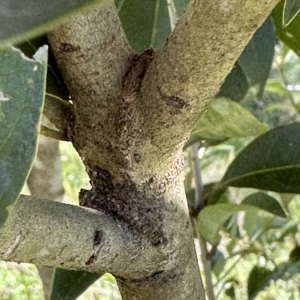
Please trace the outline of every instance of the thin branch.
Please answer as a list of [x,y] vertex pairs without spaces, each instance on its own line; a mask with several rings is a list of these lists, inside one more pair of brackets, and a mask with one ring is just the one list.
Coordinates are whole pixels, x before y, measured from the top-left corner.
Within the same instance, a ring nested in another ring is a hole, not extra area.
[[[214,98],[227,75],[233,67],[235,62],[253,35],[280,0],[256,0],[238,1],[234,0],[220,1],[192,0],[189,4],[185,12],[177,23],[171,36],[162,50],[158,52],[148,69],[142,83],[141,94],[137,101],[137,112],[135,116],[139,119],[142,130],[140,134],[147,142],[141,143],[141,153],[154,153],[147,161],[143,161],[143,170],[148,170],[149,173],[165,169],[180,150],[189,134],[199,117]],[[161,161],[156,164],[152,163],[155,157],[159,157]]]
[[40,134],[47,137],[61,141],[69,141],[69,139],[66,134],[66,133],[49,128],[45,126],[41,125]]
[[72,113],[72,105],[67,101],[62,100],[56,97],[46,93],[45,97],[44,110],[44,114],[51,123],[60,131],[66,133],[67,131],[68,125],[68,121],[71,117]]
[[195,178],[196,188],[196,200],[194,204],[194,207],[192,208],[191,215],[197,217],[197,216],[202,208],[203,209],[205,205],[204,198],[204,192],[203,188],[201,172],[201,168],[199,159],[198,155],[199,147],[199,143],[196,143],[192,145],[192,155],[193,169]]
[[198,142],[192,146],[192,159],[195,179],[196,191],[196,198],[194,210],[195,214],[192,217],[193,224],[200,244],[201,254],[201,258],[204,270],[205,279],[206,285],[206,290],[207,296],[209,300],[213,300],[215,299],[213,286],[212,279],[211,258],[207,248],[207,244],[205,240],[198,229],[197,218],[200,209],[204,207],[203,187],[201,173],[200,163],[198,155],[199,146]]

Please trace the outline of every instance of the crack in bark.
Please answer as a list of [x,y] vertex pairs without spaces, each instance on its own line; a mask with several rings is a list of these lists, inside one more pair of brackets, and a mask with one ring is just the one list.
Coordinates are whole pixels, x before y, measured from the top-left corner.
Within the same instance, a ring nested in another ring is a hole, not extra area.
[[101,244],[103,244],[103,238],[104,236],[102,231],[97,231],[97,229],[94,233],[94,243],[93,247],[94,251],[93,255],[91,256],[85,264],[85,265],[89,265],[95,262],[97,259],[99,255],[101,248]]
[[128,62],[128,66],[127,70],[123,79],[122,90],[122,96],[123,100],[127,103],[131,103],[135,100],[140,89],[141,83],[146,71],[149,64],[154,58],[154,53],[153,49],[149,49],[138,55],[134,55]]

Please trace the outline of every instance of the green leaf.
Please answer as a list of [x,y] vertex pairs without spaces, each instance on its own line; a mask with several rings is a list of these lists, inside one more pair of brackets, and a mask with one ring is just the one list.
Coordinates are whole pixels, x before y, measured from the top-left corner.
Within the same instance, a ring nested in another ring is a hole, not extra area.
[[286,87],[280,82],[278,80],[274,79],[269,79],[267,82],[266,87],[265,85],[265,90],[270,92],[279,94],[280,95],[286,95],[287,93]]
[[300,1],[298,0],[285,0],[284,6],[283,17],[283,27],[285,27],[289,25],[299,13],[300,9]]
[[205,240],[214,246],[217,246],[220,240],[219,232],[226,220],[234,214],[240,211],[257,211],[259,208],[249,205],[243,204],[239,205],[231,203],[219,203],[214,205],[208,206],[201,210],[198,216],[198,226],[201,233]]
[[186,7],[190,1],[191,0],[173,0],[173,2],[176,12],[177,16],[180,17],[183,13],[184,12]]
[[251,187],[285,193],[300,193],[300,171],[300,154],[299,150],[300,146],[300,123],[294,123],[277,127],[269,131],[256,139],[245,148],[234,160],[228,168],[220,183],[220,187],[228,186],[243,187]]
[[[2,97],[2,117],[0,120],[0,182],[0,228],[3,224],[8,214],[8,209],[14,202],[17,198],[25,182],[33,161],[36,151],[38,134],[43,103],[45,86],[47,62],[47,46],[39,49],[32,60],[27,58],[18,50],[14,48],[5,48],[0,51],[0,100]],[[3,101],[4,97],[7,101]]]
[[250,300],[255,298],[260,291],[261,291],[270,284],[270,276],[273,272],[269,270],[268,269],[256,266],[254,266],[249,275],[248,280],[247,286],[248,288],[248,299]]
[[229,138],[235,137],[239,138],[259,135],[265,132],[268,128],[267,126],[259,121],[247,110],[237,103],[223,98],[219,98],[211,103],[206,112],[201,117],[191,135],[191,140],[187,143],[186,147],[195,142],[204,140],[215,141],[225,140]]
[[279,4],[273,9],[272,16],[274,21],[276,33],[276,36],[286,45],[291,49],[299,56],[300,56],[300,29],[299,31],[300,25],[300,15],[298,14],[297,14],[287,27],[283,28],[282,23],[283,25],[283,16],[284,4],[284,0],[283,0],[279,2]]
[[79,295],[80,295],[95,281],[102,276],[102,274],[85,272],[86,271],[74,271],[61,269],[57,268],[55,274],[53,283],[51,296],[50,300],[73,300],[77,299]]
[[260,213],[258,212],[252,211],[248,211],[246,212],[245,213],[243,223],[243,228],[246,232],[249,238],[251,238],[257,234],[257,232],[261,232],[263,230],[264,222]]
[[271,18],[269,17],[264,23],[257,31],[242,53],[238,60],[238,62],[248,79],[249,79],[250,85],[257,87],[257,96],[261,98],[264,88],[266,82],[269,76],[273,60],[274,55],[275,39],[274,26]]
[[224,97],[233,101],[240,102],[244,97],[248,91],[249,87],[249,84],[247,79],[243,70],[240,66],[238,62],[237,62],[232,70],[228,75],[225,80],[217,97]]
[[123,1],[116,1],[117,6],[119,11],[119,15],[129,42],[136,52],[140,53],[149,48],[161,48],[164,44],[171,31],[170,17],[168,11],[168,5],[166,0],[150,0],[146,1],[134,0],[125,0]]
[[274,198],[262,192],[258,192],[251,194],[245,198],[242,202],[242,204],[246,204],[254,206],[266,211],[277,216],[284,218],[286,217],[286,215],[284,211],[278,201]]
[[[46,85],[46,93],[57,97],[61,99],[68,99],[68,91],[66,87],[62,76],[58,68],[56,60],[50,48],[48,60],[47,78]],[[39,48],[44,45],[48,45],[48,40],[46,34],[35,38],[29,41],[24,42],[16,46],[18,48],[28,57],[32,57],[37,50]]]
[[[266,198],[270,196],[266,195],[266,197],[259,195],[255,195],[258,193],[251,195],[245,199],[246,201],[240,204],[228,203],[219,203],[212,205],[208,206],[201,210],[198,216],[198,226],[201,233],[206,240],[214,246],[216,246],[220,239],[219,232],[225,222],[234,214],[241,211],[251,212],[255,212],[257,213],[261,210],[277,216],[284,217],[286,216],[284,212],[276,200],[271,197],[270,198],[272,199]],[[265,200],[266,203],[259,202]],[[228,224],[230,228],[233,224]],[[276,201],[277,204],[273,202]]]
[[40,34],[49,31],[49,26],[57,25],[58,21],[62,21],[66,19],[71,15],[79,12],[84,8],[90,7],[93,4],[98,4],[101,0],[54,0],[33,0],[29,1],[15,0],[2,0],[0,3],[0,43],[5,44],[18,42]]

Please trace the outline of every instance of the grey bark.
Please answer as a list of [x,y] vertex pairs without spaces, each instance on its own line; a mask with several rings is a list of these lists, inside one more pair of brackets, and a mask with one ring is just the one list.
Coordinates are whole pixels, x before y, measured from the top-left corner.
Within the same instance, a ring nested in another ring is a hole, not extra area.
[[[67,127],[67,135],[81,156],[91,179],[92,190],[88,191],[82,190],[79,197],[81,205],[98,210],[102,213],[57,203],[20,198],[1,234],[0,258],[18,261],[27,261],[50,266],[62,266],[68,269],[82,269],[100,272],[107,271],[116,276],[123,299],[205,299],[194,248],[183,184],[183,169],[182,146],[196,121],[215,95],[243,49],[256,30],[263,22],[279,0],[234,0],[220,1],[193,0],[189,5],[185,13],[176,26],[172,35],[162,50],[155,52],[148,51],[136,58],[122,29],[114,4],[108,1],[98,8],[49,34],[52,47],[72,98]],[[47,245],[40,237],[47,233]]]
[[[50,199],[61,202],[63,200],[64,192],[62,177],[62,168],[59,147],[59,142],[55,140],[40,136],[38,146],[38,151],[32,168],[27,181],[28,187],[32,195],[44,199]],[[49,300],[51,296],[53,279],[55,272],[55,268],[53,268],[42,266],[37,266],[38,271],[43,285],[44,299]],[[48,127],[54,127],[46,118],[43,118],[43,124]]]

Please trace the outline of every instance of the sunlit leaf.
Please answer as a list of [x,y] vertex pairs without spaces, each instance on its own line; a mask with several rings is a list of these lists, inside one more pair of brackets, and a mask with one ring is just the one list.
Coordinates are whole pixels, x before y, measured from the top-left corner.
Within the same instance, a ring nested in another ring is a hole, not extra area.
[[220,203],[209,206],[208,206],[201,210],[198,216],[198,227],[202,235],[205,239],[207,241],[214,246],[218,244],[220,240],[219,232],[226,220],[234,214],[240,211],[257,211],[261,209],[252,205],[244,204],[239,205],[231,203]]
[[8,209],[14,202],[17,198],[25,182],[35,155],[41,114],[42,110],[44,95],[47,64],[47,46],[38,50],[33,59],[29,59],[22,54],[19,50],[12,48],[5,48],[0,51],[0,91],[3,96],[9,100],[2,102],[2,116],[0,120],[0,221],[0,226],[3,225],[8,214]]
[[2,0],[0,3],[0,43],[3,44],[19,42],[29,38],[30,37],[49,31],[49,26],[52,26],[59,21],[61,22],[72,14],[80,12],[83,8],[87,8],[93,4],[98,4],[101,0],[33,0],[29,1],[15,0]]
[[265,132],[268,128],[267,126],[259,121],[247,110],[237,103],[223,98],[219,98],[211,103],[206,112],[201,117],[192,133],[190,141],[188,141],[186,147],[195,142],[203,140],[216,141],[220,141],[235,137],[239,138],[259,135]]
[[299,150],[300,146],[300,123],[295,123],[274,128],[256,139],[245,148],[234,160],[228,168],[221,182],[220,186],[252,187],[266,190],[270,190],[285,193],[300,193],[300,171],[300,154]]
[[265,89],[266,90],[270,92],[276,93],[280,95],[284,95],[288,92],[287,91],[283,84],[277,80],[275,79],[269,79],[266,84]]
[[238,60],[238,62],[245,74],[248,79],[249,79],[250,85],[257,87],[257,96],[260,98],[263,92],[265,84],[269,76],[274,56],[275,38],[274,25],[272,19],[269,17],[264,23],[257,31],[242,53]]
[[96,280],[100,278],[102,274],[86,272],[84,271],[77,271],[65,270],[57,268],[55,274],[53,283],[51,296],[50,300],[56,300],[60,299],[67,300],[75,300]]
[[283,17],[283,27],[285,27],[289,25],[299,13],[300,11],[300,0],[285,0],[284,6]]
[[168,4],[166,0],[149,0],[145,1],[135,0],[126,0],[122,1],[116,1],[117,7],[119,11],[119,15],[123,25],[124,30],[131,45],[138,53],[142,52],[146,49],[151,48],[161,48],[164,44],[171,31],[171,26],[168,8]]

